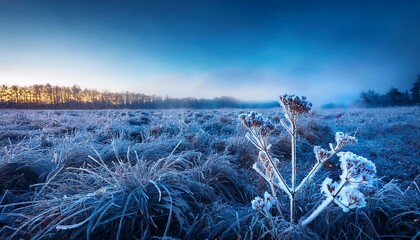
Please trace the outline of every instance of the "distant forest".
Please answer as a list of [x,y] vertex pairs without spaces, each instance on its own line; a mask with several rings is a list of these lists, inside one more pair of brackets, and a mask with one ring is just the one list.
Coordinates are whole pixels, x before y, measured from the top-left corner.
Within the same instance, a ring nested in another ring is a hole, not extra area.
[[212,99],[196,98],[168,98],[170,97],[163,98],[159,96],[127,92],[103,92],[91,89],[82,89],[77,85],[70,87],[53,86],[49,84],[41,85],[37,84],[32,86],[24,87],[16,85],[9,86],[5,85],[0,85],[0,108],[37,109],[138,109],[154,109],[177,108],[194,108],[198,109],[209,108],[257,108],[278,106],[278,102],[257,103],[247,102],[243,102],[231,97],[220,97]]
[[396,88],[392,87],[390,89],[387,93],[383,94],[379,94],[372,90],[364,91],[360,94],[360,97],[358,101],[355,105],[361,107],[386,107],[399,106],[403,106],[420,105],[420,75],[419,75],[409,91],[402,92]]
[[[186,98],[178,98],[162,97],[154,95],[147,95],[139,93],[99,91],[92,89],[83,89],[77,85],[69,87],[36,84],[31,86],[5,85],[0,85],[0,108],[25,109],[128,109],[152,109],[185,108],[201,109],[210,108],[261,108],[278,107],[278,101],[260,103],[250,102],[243,102],[231,97],[219,97],[211,99],[197,98],[190,97]],[[401,92],[398,88],[391,87],[387,93],[383,94],[376,93],[374,90],[363,91],[354,105],[360,107],[380,107],[403,106],[420,105],[420,77],[419,75],[409,91]],[[326,105],[322,108],[332,108]]]

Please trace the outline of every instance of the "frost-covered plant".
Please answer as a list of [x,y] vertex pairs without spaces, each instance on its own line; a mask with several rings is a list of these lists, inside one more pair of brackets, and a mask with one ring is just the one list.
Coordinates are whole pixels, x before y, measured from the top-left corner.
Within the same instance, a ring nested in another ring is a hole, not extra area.
[[274,198],[267,192],[264,193],[264,197],[263,199],[259,197],[253,198],[255,199],[251,201],[252,207],[255,210],[261,211],[267,216],[271,216],[270,211],[271,207],[276,204],[275,203]]
[[299,221],[300,225],[305,225],[309,223],[333,202],[339,206],[346,212],[352,209],[364,207],[366,203],[363,193],[358,188],[362,185],[371,186],[376,170],[375,165],[370,161],[351,152],[339,152],[344,146],[356,143],[357,139],[353,136],[339,132],[336,133],[335,138],[336,144],[329,143],[329,150],[323,148],[315,145],[313,150],[316,158],[316,163],[310,171],[302,180],[298,185],[296,179],[296,154],[297,124],[300,117],[311,110],[312,104],[304,97],[300,97],[293,95],[284,95],[280,97],[280,104],[284,110],[284,116],[286,121],[281,120],[281,124],[291,137],[291,182],[289,185],[279,170],[278,160],[272,157],[270,150],[271,146],[268,141],[269,134],[273,132],[275,128],[274,124],[270,120],[263,118],[261,114],[253,112],[246,114],[240,114],[239,117],[248,129],[247,138],[259,150],[258,161],[252,166],[268,183],[271,189],[271,195],[266,192],[264,196],[270,196],[270,205],[264,200],[257,196],[252,202],[252,208],[264,213],[268,217],[272,216],[269,211],[273,204],[276,205],[279,214],[282,215],[281,209],[277,195],[279,189],[283,190],[287,195],[290,201],[290,222],[295,223],[295,202],[296,196],[305,185],[310,178],[318,171],[323,164],[333,156],[336,155],[340,158],[340,166],[342,171],[339,182],[333,182],[331,178],[326,178],[322,184],[321,191],[325,194],[326,198],[309,216]]

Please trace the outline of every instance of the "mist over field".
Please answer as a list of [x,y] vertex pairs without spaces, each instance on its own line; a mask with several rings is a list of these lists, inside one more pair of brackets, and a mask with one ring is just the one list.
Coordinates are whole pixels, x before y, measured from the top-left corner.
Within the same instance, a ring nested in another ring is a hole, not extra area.
[[109,239],[245,239],[420,239],[420,19],[420,1],[288,1],[155,0],[151,1],[56,0],[18,1],[0,0],[0,240]]

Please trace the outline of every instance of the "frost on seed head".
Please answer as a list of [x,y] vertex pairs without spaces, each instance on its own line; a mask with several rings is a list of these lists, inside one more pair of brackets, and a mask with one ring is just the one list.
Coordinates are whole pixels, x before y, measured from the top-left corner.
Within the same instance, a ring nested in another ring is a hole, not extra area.
[[268,119],[264,119],[261,114],[252,111],[246,114],[239,114],[239,118],[248,129],[253,130],[254,130],[259,134],[264,137],[268,135],[272,132],[274,131],[275,127],[273,123]]
[[285,110],[294,115],[301,113],[306,113],[310,111],[313,104],[308,101],[307,101],[305,96],[300,97],[295,95],[289,95],[285,94],[285,95],[279,97],[280,101],[280,104],[286,108]]
[[366,203],[364,194],[359,191],[356,186],[352,185],[350,185],[343,187],[343,188],[340,192],[340,193],[337,197],[338,206],[340,206],[344,212],[347,212],[352,209],[357,208],[361,208],[366,206]]
[[266,210],[270,210],[272,206],[276,205],[275,204],[275,201],[273,197],[267,192],[264,193],[264,197],[265,207],[268,209]]
[[326,160],[332,156],[333,154],[333,152],[322,148],[323,147],[318,146],[314,146],[314,149],[313,149],[316,159],[320,162],[322,162]]
[[376,167],[374,163],[367,159],[363,157],[357,155],[351,152],[341,152],[336,155],[340,157],[340,166],[343,171],[341,178],[346,178],[349,182],[354,183],[368,185],[370,186],[372,184],[374,176],[376,173]]
[[358,189],[360,185],[372,186],[373,179],[376,172],[376,167],[372,162],[363,157],[357,155],[351,152],[341,152],[337,154],[340,158],[340,166],[343,172],[340,176],[340,182],[334,182],[329,178],[325,179],[320,190],[327,196],[327,199],[333,199],[336,204],[342,208],[345,213],[352,209],[366,207],[365,195]]
[[346,145],[357,143],[357,139],[354,137],[347,134],[345,134],[342,132],[337,132],[335,136],[336,144],[337,142],[337,147],[340,148]]
[[322,184],[321,191],[326,195],[327,199],[334,199],[334,202],[340,207],[341,207],[344,212],[347,212],[352,209],[357,208],[361,208],[366,206],[365,195],[358,190],[358,184],[350,184],[346,183],[345,185],[341,185],[337,182],[333,182],[331,178],[326,178]]
[[243,120],[244,125],[249,128],[254,127],[259,127],[263,125],[264,121],[262,115],[258,113],[252,111],[247,114],[240,114],[239,117],[242,121]]
[[256,197],[251,201],[252,207],[255,210],[262,210],[264,206],[264,202],[262,198],[260,197]]
[[321,188],[321,192],[325,193],[327,197],[329,197],[333,194],[334,194],[337,189],[337,182],[333,182],[333,180],[331,178],[327,177],[323,182]]
[[264,193],[264,198],[259,197],[255,197],[254,200],[251,201],[252,207],[253,209],[258,211],[262,211],[266,214],[269,214],[271,207],[275,205],[275,201],[271,194],[270,194],[267,192]]

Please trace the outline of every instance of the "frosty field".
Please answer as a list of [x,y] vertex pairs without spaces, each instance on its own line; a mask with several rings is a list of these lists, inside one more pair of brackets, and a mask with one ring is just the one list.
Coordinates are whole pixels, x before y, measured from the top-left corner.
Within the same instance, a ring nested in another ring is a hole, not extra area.
[[[241,109],[203,110],[32,110],[0,110],[0,239],[133,239],[168,238],[193,239],[267,239],[274,238],[297,239],[412,239],[420,230],[420,109],[416,107],[397,108],[312,110],[299,122],[297,146],[297,180],[301,180],[313,166],[315,160],[313,146],[318,145],[326,148],[334,139],[335,132],[340,131],[356,136],[359,143],[346,147],[345,151],[351,151],[372,161],[377,169],[375,188],[365,189],[367,206],[344,214],[334,203],[309,225],[285,231],[289,226],[287,220],[279,218],[269,221],[251,207],[251,201],[270,188],[252,168],[259,152],[245,137],[246,129],[238,119],[238,114],[249,111]],[[289,137],[280,125],[283,115],[280,108],[255,110],[275,122],[276,129],[270,136],[271,152],[279,161],[280,170],[288,177],[291,155]],[[336,156],[326,162],[297,200],[301,207],[295,210],[299,218],[317,206],[322,199],[320,185],[326,176],[338,176],[340,169]],[[280,196],[281,207],[286,213],[286,196]]]

